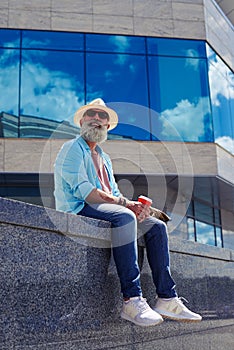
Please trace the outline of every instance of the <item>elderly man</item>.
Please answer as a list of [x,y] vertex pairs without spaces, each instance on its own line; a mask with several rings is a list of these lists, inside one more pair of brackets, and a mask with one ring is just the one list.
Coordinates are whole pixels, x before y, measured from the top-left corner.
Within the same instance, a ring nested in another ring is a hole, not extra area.
[[[179,321],[201,321],[201,316],[189,310],[178,297],[175,288],[175,283],[171,276],[169,264],[169,254],[166,224],[154,217],[150,216],[149,207],[137,201],[128,200],[120,192],[114,177],[111,160],[99,145],[107,139],[107,131],[112,129],[118,124],[118,117],[115,111],[107,107],[102,99],[99,98],[80,108],[76,113],[74,120],[76,124],[80,126],[80,136],[65,143],[58,154],[55,164],[55,191],[56,209],[97,219],[110,221],[112,230],[112,245],[113,255],[119,277],[123,299],[121,317],[140,326],[151,326],[159,324],[166,318]],[[155,285],[157,297],[155,305],[152,309],[143,297],[140,280],[140,272],[137,259],[137,231],[138,227],[144,233],[144,237],[148,261],[152,272],[153,281]]]

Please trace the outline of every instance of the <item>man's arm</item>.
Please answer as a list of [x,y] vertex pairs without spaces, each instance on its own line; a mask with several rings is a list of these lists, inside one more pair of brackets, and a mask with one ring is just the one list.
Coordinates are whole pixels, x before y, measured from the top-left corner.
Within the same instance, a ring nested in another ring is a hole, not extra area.
[[[89,204],[99,203],[103,203],[116,204],[123,205],[122,197],[117,197],[107,193],[99,189],[93,189],[90,194],[86,197],[85,201]],[[125,199],[124,204],[127,208],[134,212],[139,222],[141,222],[150,215],[149,208],[150,207],[146,206],[139,202],[135,201],[131,201],[124,198]]]
[[119,204],[119,197],[114,196],[103,191],[99,189],[95,188],[90,193],[86,198],[85,200],[88,204],[101,203]]

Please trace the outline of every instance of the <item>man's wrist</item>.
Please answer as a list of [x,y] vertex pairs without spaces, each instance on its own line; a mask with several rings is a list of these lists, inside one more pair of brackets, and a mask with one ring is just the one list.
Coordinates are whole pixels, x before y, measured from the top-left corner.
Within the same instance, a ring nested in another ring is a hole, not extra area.
[[121,196],[120,198],[119,196],[118,205],[120,205],[126,207],[127,205],[127,199],[126,198]]

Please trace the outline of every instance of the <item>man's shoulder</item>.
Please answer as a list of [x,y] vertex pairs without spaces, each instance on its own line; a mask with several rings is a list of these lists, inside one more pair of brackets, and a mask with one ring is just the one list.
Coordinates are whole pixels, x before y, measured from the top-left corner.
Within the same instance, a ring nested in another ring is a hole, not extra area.
[[61,149],[66,149],[66,150],[79,147],[81,148],[85,148],[85,146],[83,138],[80,136],[79,136],[75,138],[67,141],[62,145]]

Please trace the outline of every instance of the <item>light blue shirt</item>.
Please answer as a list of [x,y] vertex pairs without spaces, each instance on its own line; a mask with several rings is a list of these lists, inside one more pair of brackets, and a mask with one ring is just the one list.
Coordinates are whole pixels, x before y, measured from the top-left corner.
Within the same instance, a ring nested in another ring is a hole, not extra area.
[[[57,210],[76,214],[83,209],[87,197],[94,188],[102,189],[92,158],[90,148],[84,139],[80,135],[76,138],[64,143],[57,156],[54,167],[55,190],[54,192],[56,208]],[[120,192],[114,177],[113,172],[112,163],[109,156],[98,146],[96,146],[96,150],[102,158],[106,169],[113,195],[116,196],[120,196]]]

